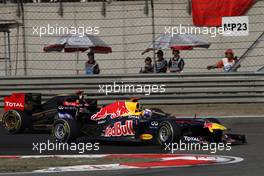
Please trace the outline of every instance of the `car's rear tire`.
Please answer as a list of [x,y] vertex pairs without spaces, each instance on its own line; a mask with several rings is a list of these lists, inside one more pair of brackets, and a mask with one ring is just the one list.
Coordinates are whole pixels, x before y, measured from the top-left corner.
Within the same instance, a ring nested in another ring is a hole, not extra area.
[[23,111],[17,110],[9,110],[11,111],[7,111],[3,116],[2,121],[4,127],[8,133],[12,134],[16,134],[22,132],[24,129],[32,127],[31,126],[31,120],[29,116]]
[[172,122],[168,121],[163,121],[165,122],[160,123],[158,130],[157,137],[157,142],[161,145],[163,145],[175,142],[179,142],[179,141],[181,137],[181,131],[180,127]]
[[54,123],[52,129],[52,136],[55,140],[57,142],[68,143],[73,142],[77,139],[79,132],[76,122],[72,119],[68,119],[64,118],[66,119],[57,119]]

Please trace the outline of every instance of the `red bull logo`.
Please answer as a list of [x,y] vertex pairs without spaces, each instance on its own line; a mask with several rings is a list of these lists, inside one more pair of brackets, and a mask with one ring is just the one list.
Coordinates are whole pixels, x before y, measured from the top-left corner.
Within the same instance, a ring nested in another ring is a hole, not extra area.
[[109,115],[110,115],[112,119],[116,118],[125,114],[128,114],[130,112],[128,108],[127,110],[126,103],[124,102],[115,102],[100,109],[100,111],[93,115],[91,117],[92,120],[100,120],[105,118]]
[[114,123],[113,127],[109,126],[105,129],[105,135],[104,135],[105,137],[120,136],[125,136],[134,135],[135,133],[133,127],[133,121],[131,120],[127,120],[125,124],[126,125],[122,125],[120,121],[115,123]]
[[204,124],[204,128],[208,128],[210,132],[213,132],[215,130],[227,130],[227,128],[226,127],[222,125],[217,123],[205,122]]
[[205,122],[204,124],[204,128],[212,128],[213,126],[213,124],[211,123]]

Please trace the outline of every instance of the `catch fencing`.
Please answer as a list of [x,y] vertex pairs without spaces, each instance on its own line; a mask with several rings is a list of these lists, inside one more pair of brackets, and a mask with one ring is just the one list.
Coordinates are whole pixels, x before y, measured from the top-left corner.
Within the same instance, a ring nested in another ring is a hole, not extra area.
[[[125,74],[138,73],[144,62],[144,58],[148,56],[153,57],[151,52],[142,56],[141,52],[149,46],[152,41],[152,33],[154,28],[156,38],[163,31],[165,27],[182,25],[185,26],[192,26],[192,18],[188,11],[188,4],[189,0],[154,0],[154,26],[152,23],[152,18],[150,2],[146,0],[134,1],[114,1],[106,2],[74,2],[52,3],[23,3],[24,12],[19,5],[15,3],[0,4],[0,18],[3,20],[16,20],[22,24],[24,19],[24,27],[15,28],[11,30],[11,61],[6,61],[7,56],[5,38],[3,33],[0,33],[0,75],[51,75],[72,75],[76,74],[76,69],[80,70],[80,74],[84,74],[84,64],[87,59],[86,53],[47,53],[43,52],[43,47],[48,44],[52,43],[59,35],[46,35],[40,36],[34,33],[33,27],[37,26],[58,26],[67,27],[72,26],[95,27],[99,27],[99,37],[112,47],[113,53],[105,55],[96,55],[96,59],[100,66],[102,74]],[[238,57],[242,56],[261,34],[264,28],[264,1],[258,1],[250,10],[247,15],[249,16],[249,35],[241,37],[224,37],[220,35],[213,37],[210,35],[200,35],[201,38],[211,43],[210,49],[196,49],[188,51],[182,51],[181,55],[186,61],[184,72],[206,72],[206,66],[215,63],[224,56],[224,51],[228,48],[233,48]],[[255,71],[264,64],[264,42],[262,38],[259,43],[252,49],[243,62],[239,71]],[[171,57],[171,50],[165,50],[165,56],[167,60]],[[216,72],[220,70],[209,71]],[[7,66],[4,62],[8,62]]]

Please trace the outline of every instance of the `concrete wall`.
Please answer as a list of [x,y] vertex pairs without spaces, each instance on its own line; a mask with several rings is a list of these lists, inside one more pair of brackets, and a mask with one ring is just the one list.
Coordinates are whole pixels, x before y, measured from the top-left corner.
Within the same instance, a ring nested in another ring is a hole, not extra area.
[[[114,2],[106,5],[106,18],[101,13],[102,3],[98,2],[80,3],[64,3],[63,6],[64,13],[62,18],[58,13],[59,7],[59,3],[31,3],[25,4],[25,19],[27,59],[28,75],[67,74],[76,74],[76,68],[82,68],[87,58],[85,53],[79,53],[79,63],[76,64],[77,53],[43,53],[43,47],[50,43],[58,37],[57,35],[47,35],[40,37],[33,33],[33,26],[47,26],[48,24],[62,26],[95,26],[99,27],[100,32],[99,36],[107,43],[112,46],[113,53],[106,55],[96,55],[96,58],[100,65],[103,74],[116,74],[137,73],[144,62],[144,58],[148,56],[152,57],[152,53],[148,53],[142,56],[141,52],[148,47],[152,39],[151,15],[147,16],[143,13],[145,2],[141,1]],[[212,43],[210,49],[197,49],[189,51],[182,51],[181,54],[186,62],[185,72],[206,72],[205,67],[209,64],[213,64],[223,57],[224,50],[228,48],[233,48],[238,56],[242,55],[263,31],[264,27],[264,1],[257,3],[248,13],[250,21],[250,35],[245,37],[225,37],[218,35],[214,39],[208,35],[203,35],[200,37]],[[187,0],[155,0],[155,30],[157,34],[164,32],[164,26],[192,25],[192,19],[186,10]],[[16,29],[12,30],[11,36],[12,69],[16,69],[16,62],[18,68],[17,75],[24,75],[23,65],[22,31],[20,27],[18,38]],[[249,56],[242,65],[241,71],[251,71],[255,70],[264,64],[264,44],[263,39],[256,48],[252,50]],[[21,21],[16,15],[17,9],[17,4],[0,4],[0,19],[15,19]],[[0,32],[0,58],[4,56],[3,35]],[[0,60],[0,75],[4,75],[4,62]],[[168,59],[171,55],[171,50],[166,50],[165,55]],[[13,76],[16,72],[12,70]],[[18,39],[18,45],[15,44]],[[83,69],[80,73],[83,74]]]

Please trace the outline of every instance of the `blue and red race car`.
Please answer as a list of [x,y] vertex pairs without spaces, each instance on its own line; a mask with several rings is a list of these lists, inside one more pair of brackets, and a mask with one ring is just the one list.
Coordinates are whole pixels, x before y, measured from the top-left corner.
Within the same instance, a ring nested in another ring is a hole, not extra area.
[[5,112],[2,118],[2,122],[7,131],[12,134],[21,132],[25,129],[52,129],[52,135],[55,140],[59,142],[71,142],[82,136],[88,136],[96,140],[119,141],[146,142],[158,143],[162,145],[169,143],[181,141],[186,142],[204,143],[205,142],[224,142],[234,144],[242,144],[246,143],[246,139],[245,135],[231,134],[225,133],[228,129],[220,123],[216,118],[196,118],[192,117],[186,118],[180,118],[164,112],[159,109],[141,109],[137,98],[130,101],[117,101],[103,107],[98,107],[96,99],[85,99],[82,91],[78,93],[70,95],[58,95],[41,104],[41,94],[31,93],[15,93],[5,98]]
[[136,98],[130,101],[116,101],[104,107],[99,108],[94,100],[77,100],[72,99],[72,101],[63,101],[58,107],[58,116],[54,122],[52,129],[52,135],[55,140],[59,142],[71,142],[82,136],[88,136],[96,140],[119,141],[146,142],[158,143],[162,145],[169,143],[182,141],[185,142],[208,143],[213,142],[217,143],[222,142],[233,144],[242,144],[246,143],[246,135],[230,134],[224,132],[228,129],[220,123],[216,118],[196,118],[192,117],[188,118],[179,118],[166,113],[159,109],[140,109],[140,105]]

